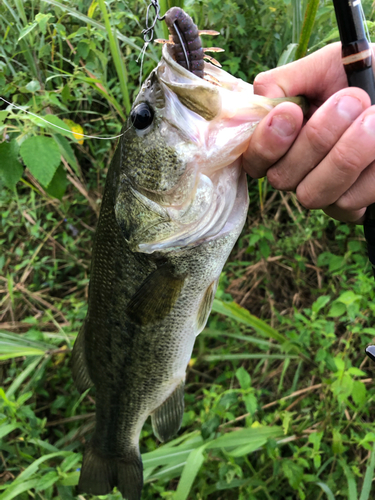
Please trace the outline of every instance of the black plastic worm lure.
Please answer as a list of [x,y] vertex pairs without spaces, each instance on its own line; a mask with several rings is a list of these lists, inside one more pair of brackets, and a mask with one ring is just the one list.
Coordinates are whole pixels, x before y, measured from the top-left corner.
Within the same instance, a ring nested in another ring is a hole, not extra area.
[[171,54],[178,64],[190,71],[200,78],[204,78],[204,58],[205,56],[200,37],[200,32],[190,16],[180,8],[174,7],[169,9],[165,16],[165,21],[167,25],[173,42],[170,46]]

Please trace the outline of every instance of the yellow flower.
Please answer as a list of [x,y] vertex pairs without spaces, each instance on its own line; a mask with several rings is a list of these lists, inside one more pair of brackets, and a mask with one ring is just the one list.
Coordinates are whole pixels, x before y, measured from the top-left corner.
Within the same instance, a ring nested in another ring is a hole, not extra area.
[[82,145],[84,141],[82,135],[84,132],[82,126],[68,119],[64,119],[63,121],[65,122],[72,131],[75,138],[80,145]]

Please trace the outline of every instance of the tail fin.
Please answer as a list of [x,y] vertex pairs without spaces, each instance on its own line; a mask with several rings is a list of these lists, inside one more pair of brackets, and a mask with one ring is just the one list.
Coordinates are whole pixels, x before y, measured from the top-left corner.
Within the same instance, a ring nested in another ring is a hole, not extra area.
[[143,484],[143,467],[141,457],[137,449],[132,459],[124,460],[120,459],[117,464],[117,486],[123,497],[128,500],[140,500]]
[[84,456],[78,488],[82,492],[95,495],[104,495],[110,493],[115,486],[117,486],[125,500],[140,500],[143,484],[143,469],[141,457],[138,450],[134,449],[124,457],[104,457],[95,450],[94,446],[88,443]]

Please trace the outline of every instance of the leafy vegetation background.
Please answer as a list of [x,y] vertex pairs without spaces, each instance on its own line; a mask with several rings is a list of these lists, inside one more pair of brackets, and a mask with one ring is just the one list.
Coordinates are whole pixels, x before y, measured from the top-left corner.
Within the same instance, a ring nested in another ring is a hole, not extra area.
[[[223,272],[209,324],[197,341],[187,375],[186,406],[182,428],[176,440],[160,446],[147,422],[142,432],[141,445],[145,470],[144,499],[254,500],[331,499],[367,500],[374,497],[375,438],[374,367],[364,356],[364,347],[374,340],[374,284],[367,261],[362,229],[331,221],[320,211],[304,211],[293,194],[275,192],[264,180],[249,182],[251,201],[247,224]],[[147,4],[136,0],[2,0],[0,4],[0,96],[20,107],[15,109],[0,101],[0,322],[0,500],[35,498],[39,500],[89,498],[76,492],[83,447],[94,427],[94,395],[79,395],[73,384],[69,365],[70,351],[86,313],[91,247],[107,170],[116,145],[116,140],[83,139],[71,131],[105,137],[118,135],[139,87],[140,67],[139,58]],[[304,36],[312,51],[339,38],[330,1],[320,3],[311,35],[301,29],[307,2],[295,0],[186,0],[185,6],[200,28],[220,30],[214,44],[225,49],[218,57],[227,71],[251,82],[257,73],[293,59]],[[143,64],[143,77],[147,76],[160,56],[160,48],[149,44]],[[364,4],[368,20],[372,18],[371,2]],[[163,25],[156,27],[156,37],[163,38]],[[120,499],[116,491],[105,498]],[[169,3],[161,2],[164,11]]]

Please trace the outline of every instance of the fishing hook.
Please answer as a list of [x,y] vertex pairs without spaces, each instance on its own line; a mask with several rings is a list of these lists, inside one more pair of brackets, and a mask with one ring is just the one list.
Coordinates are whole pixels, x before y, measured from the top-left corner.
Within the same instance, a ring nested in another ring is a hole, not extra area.
[[190,72],[190,63],[186,50],[185,46],[184,41],[180,32],[178,28],[176,20],[175,22],[174,20],[173,24],[180,42],[184,55],[186,64],[187,66],[187,68]]
[[[159,20],[160,21],[164,20],[165,16],[160,17],[160,6],[158,0],[150,0],[150,2],[147,8],[146,17],[146,28],[141,32],[144,36],[144,42],[148,44],[149,43],[153,40],[154,33],[154,29],[157,21]],[[155,16],[152,22],[151,26],[149,26],[149,22],[150,10],[151,7],[153,7],[155,11]],[[148,37],[149,34],[149,39]]]

